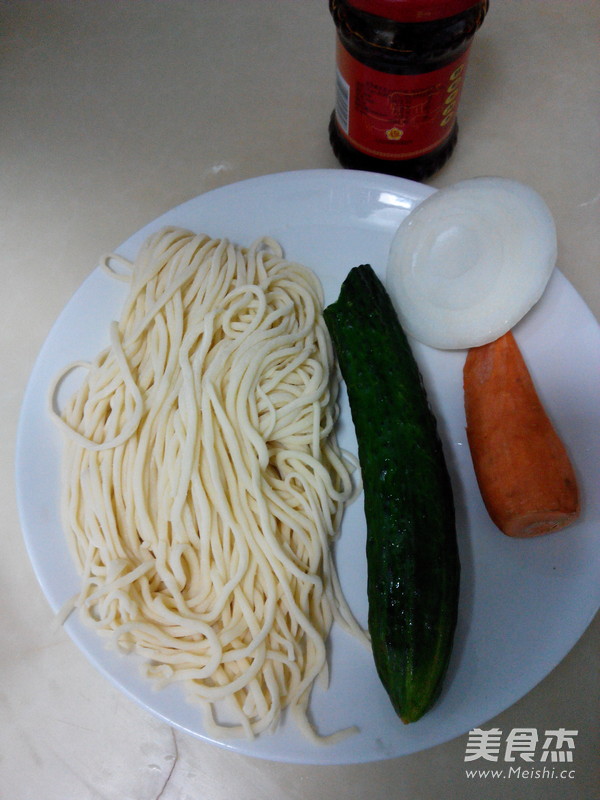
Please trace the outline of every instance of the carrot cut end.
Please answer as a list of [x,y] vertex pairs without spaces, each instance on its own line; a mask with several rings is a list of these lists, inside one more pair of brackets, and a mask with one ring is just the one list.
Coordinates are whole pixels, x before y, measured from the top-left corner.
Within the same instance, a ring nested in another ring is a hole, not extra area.
[[571,512],[541,512],[528,514],[518,518],[513,519],[505,523],[501,528],[502,532],[506,535],[513,538],[532,538],[556,532],[569,526],[575,522],[579,516],[579,508]]

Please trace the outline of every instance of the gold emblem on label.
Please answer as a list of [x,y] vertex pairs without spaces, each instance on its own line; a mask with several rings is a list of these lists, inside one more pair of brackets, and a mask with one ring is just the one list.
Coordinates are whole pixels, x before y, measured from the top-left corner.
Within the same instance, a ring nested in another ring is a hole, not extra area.
[[401,139],[403,135],[404,131],[395,126],[386,131],[386,136],[389,140],[393,141],[397,141]]

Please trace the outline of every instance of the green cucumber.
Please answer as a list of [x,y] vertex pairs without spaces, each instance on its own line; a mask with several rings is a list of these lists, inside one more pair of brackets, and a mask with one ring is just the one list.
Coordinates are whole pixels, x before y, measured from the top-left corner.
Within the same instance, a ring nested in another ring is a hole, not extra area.
[[342,285],[338,300],[324,309],[324,314],[346,386],[358,443],[358,452],[364,489],[364,504],[367,523],[368,623],[377,673],[397,713],[406,724],[417,720],[432,707],[440,693],[451,655],[457,618],[460,572],[452,487],[436,423],[427,398],[419,368],[385,288],[369,264],[352,269]]

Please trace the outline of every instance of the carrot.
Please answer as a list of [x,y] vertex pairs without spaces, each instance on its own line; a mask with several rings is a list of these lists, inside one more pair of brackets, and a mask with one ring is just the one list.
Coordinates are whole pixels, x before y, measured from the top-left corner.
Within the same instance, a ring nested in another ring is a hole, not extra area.
[[479,488],[490,517],[501,531],[511,537],[531,537],[556,531],[572,523],[580,515],[579,496],[576,478],[570,459],[539,398],[524,360],[510,330],[497,340],[469,351],[464,365],[463,378],[468,441]]

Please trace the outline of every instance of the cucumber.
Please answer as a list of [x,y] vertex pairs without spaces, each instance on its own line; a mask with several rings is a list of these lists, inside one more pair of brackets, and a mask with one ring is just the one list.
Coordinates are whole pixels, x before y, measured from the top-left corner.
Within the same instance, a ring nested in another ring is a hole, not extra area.
[[420,371],[387,292],[369,264],[353,268],[342,285],[338,300],[323,310],[346,386],[358,443],[358,452],[364,489],[364,506],[367,523],[368,623],[376,669],[397,714],[406,724],[418,720],[432,707],[440,693],[451,654],[457,618],[460,578],[460,568],[452,488],[435,419],[429,405]]

